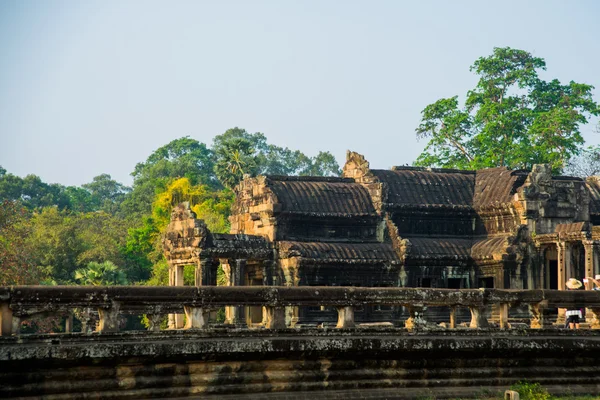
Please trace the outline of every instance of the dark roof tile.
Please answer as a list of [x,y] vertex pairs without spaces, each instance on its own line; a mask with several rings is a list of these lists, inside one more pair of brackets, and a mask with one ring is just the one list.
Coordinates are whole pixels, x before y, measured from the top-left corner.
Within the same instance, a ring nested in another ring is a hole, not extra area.
[[475,177],[475,172],[438,172],[415,169],[397,169],[395,170],[372,170],[373,174],[382,182],[386,183],[388,190],[388,203],[395,205],[413,204],[428,205],[451,205],[472,206]]
[[318,180],[314,181],[308,180],[270,180],[269,185],[281,204],[283,212],[314,214],[343,215],[377,215],[367,189],[360,184],[346,181],[334,181],[336,182]]
[[387,262],[396,263],[400,261],[391,244],[381,243],[340,243],[279,241],[277,244],[281,258],[298,257],[305,259],[334,262],[374,263]]

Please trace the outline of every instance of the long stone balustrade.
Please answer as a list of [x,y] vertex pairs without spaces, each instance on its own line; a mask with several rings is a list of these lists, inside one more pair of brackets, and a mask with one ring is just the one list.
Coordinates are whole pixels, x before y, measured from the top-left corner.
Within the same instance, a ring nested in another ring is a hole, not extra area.
[[[600,331],[593,329],[568,330],[544,320],[545,308],[587,308],[586,327],[599,328],[600,291],[518,290],[461,290],[417,288],[293,287],[142,287],[13,286],[0,288],[0,305],[2,332],[0,339],[0,398],[60,400],[72,399],[208,398],[245,400],[324,399],[338,398],[351,399],[477,398],[500,393],[518,381],[539,382],[553,394],[575,394],[600,395],[600,366],[596,360],[600,348]],[[72,314],[96,330],[56,334],[20,334],[21,322],[36,316],[68,316]],[[338,309],[337,330],[332,325],[291,327],[290,307],[319,307]],[[214,310],[224,307],[258,307],[263,307],[263,321],[248,328],[238,323],[224,324],[215,322]],[[399,319],[380,325],[358,324],[353,312],[367,305],[405,307]],[[145,314],[151,322],[149,331],[117,331],[126,314]],[[444,327],[423,321],[424,308],[443,307],[452,310]],[[184,314],[187,325],[178,329],[159,329],[167,314]],[[471,310],[471,323],[457,324],[455,316],[467,314]],[[506,318],[510,309],[518,310],[518,321]]]
[[263,327],[269,329],[281,329],[286,327],[285,311],[287,307],[319,306],[338,308],[337,328],[351,328],[355,326],[354,309],[367,305],[405,307],[408,312],[405,321],[386,321],[411,330],[417,328],[421,320],[422,310],[426,307],[447,307],[451,310],[447,328],[457,328],[455,311],[462,306],[471,310],[470,328],[490,328],[487,317],[492,306],[496,306],[499,315],[496,327],[503,329],[511,328],[508,322],[508,312],[510,308],[528,306],[530,317],[530,329],[545,327],[543,308],[587,308],[589,326],[594,329],[600,328],[600,291],[517,290],[481,289],[375,288],[337,287],[220,287],[216,286],[188,287],[106,286],[13,286],[0,288],[1,335],[7,336],[19,333],[20,321],[36,315],[66,315],[77,309],[97,312],[99,320],[96,328],[99,333],[119,331],[119,316],[126,314],[146,314],[150,321],[150,330],[160,330],[158,320],[168,314],[186,314],[186,329],[202,329],[208,327],[210,311],[225,306],[263,306]]

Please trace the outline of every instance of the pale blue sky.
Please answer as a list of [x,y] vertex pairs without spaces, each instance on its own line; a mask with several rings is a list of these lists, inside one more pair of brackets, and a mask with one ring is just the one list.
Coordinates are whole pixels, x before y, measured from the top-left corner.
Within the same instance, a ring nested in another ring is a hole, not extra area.
[[[347,148],[365,154],[373,167],[382,168],[413,162],[426,143],[417,141],[414,133],[422,108],[440,98],[465,94],[477,80],[468,70],[475,58],[491,54],[493,47],[508,46],[526,50],[546,59],[548,70],[543,77],[594,84],[596,100],[600,100],[600,1],[284,1],[47,1],[0,0],[0,165],[16,175],[36,174],[46,181],[72,185],[84,184],[103,172],[129,185],[135,163],[145,160],[152,151],[174,139],[188,135],[209,145],[213,137],[234,126],[265,133],[271,143],[312,154],[329,149],[343,165]],[[600,143],[589,125],[583,129],[589,144]]]

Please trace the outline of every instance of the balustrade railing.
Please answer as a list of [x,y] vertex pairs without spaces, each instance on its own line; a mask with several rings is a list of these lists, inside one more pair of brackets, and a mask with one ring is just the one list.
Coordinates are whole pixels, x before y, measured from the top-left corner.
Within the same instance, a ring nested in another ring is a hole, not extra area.
[[0,288],[0,332],[2,336],[19,334],[20,321],[38,315],[65,315],[77,310],[96,310],[99,317],[96,332],[114,332],[119,330],[119,316],[126,314],[146,314],[150,322],[149,330],[160,330],[159,319],[168,314],[185,314],[187,322],[184,329],[202,329],[208,326],[210,311],[225,306],[263,306],[263,327],[270,329],[286,328],[285,307],[325,306],[338,308],[337,328],[351,328],[355,326],[353,309],[367,305],[404,307],[409,311],[403,326],[410,330],[416,327],[422,310],[426,307],[448,307],[451,311],[447,327],[456,329],[455,314],[458,307],[468,307],[471,312],[470,328],[485,328],[489,326],[486,313],[492,305],[497,305],[499,312],[498,328],[508,329],[508,311],[510,307],[528,306],[530,313],[530,327],[535,329],[544,327],[543,308],[586,308],[591,315],[590,328],[600,329],[600,291],[516,290],[488,289],[375,288],[337,287],[272,287],[266,286],[244,287],[222,287],[216,286],[182,287],[112,286],[101,287],[69,286],[14,286]]

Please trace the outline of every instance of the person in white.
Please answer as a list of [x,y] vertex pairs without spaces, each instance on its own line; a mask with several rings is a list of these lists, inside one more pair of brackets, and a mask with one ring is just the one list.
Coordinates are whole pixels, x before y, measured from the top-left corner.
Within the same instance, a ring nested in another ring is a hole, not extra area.
[[[580,321],[582,318],[582,313],[580,309],[575,309],[571,310],[566,310],[566,323],[569,327],[569,329],[580,329]],[[578,290],[583,286],[582,282],[574,278],[570,278],[565,284],[568,290]]]

